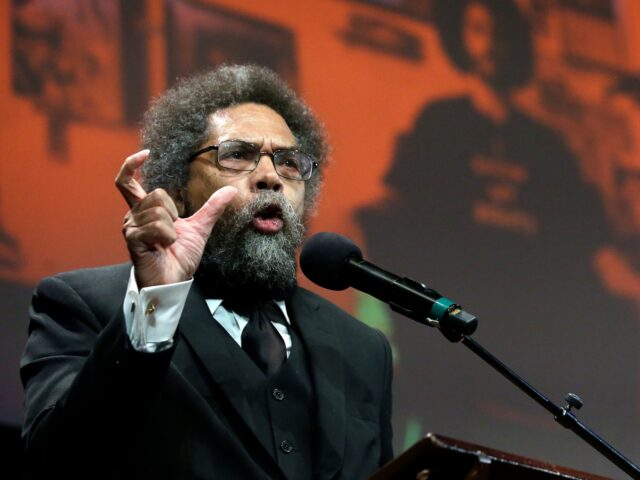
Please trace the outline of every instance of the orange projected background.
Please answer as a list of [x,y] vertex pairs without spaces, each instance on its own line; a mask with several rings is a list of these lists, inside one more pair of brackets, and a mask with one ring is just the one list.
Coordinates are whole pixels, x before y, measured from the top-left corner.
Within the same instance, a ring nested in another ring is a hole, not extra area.
[[[123,159],[138,148],[138,124],[147,103],[181,76],[225,62],[256,62],[273,68],[303,95],[326,125],[334,148],[322,199],[310,230],[342,232],[357,241],[372,261],[395,272],[422,281],[456,299],[481,319],[476,338],[559,404],[570,390],[586,401],[579,417],[632,458],[640,462],[640,354],[640,119],[640,3],[634,0],[243,0],[1,0],[0,7],[0,292],[4,312],[0,324],[0,423],[20,424],[22,399],[16,368],[26,333],[26,312],[31,290],[41,276],[75,268],[127,261],[119,227],[126,208],[112,182]],[[621,474],[461,346],[449,343],[437,332],[391,314],[387,307],[365,295],[350,291],[325,295],[389,336],[395,351],[394,441],[397,453],[430,431],[619,478]]]

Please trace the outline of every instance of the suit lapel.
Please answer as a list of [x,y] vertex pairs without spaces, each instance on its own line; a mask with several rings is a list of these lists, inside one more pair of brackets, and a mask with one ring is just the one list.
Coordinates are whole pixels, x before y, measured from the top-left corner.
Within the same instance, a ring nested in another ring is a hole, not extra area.
[[314,478],[329,479],[342,467],[345,445],[345,418],[346,414],[343,357],[345,353],[341,342],[335,328],[335,319],[327,314],[320,306],[317,300],[303,290],[297,288],[287,303],[287,309],[291,319],[306,347],[315,388],[317,411],[317,455],[315,461],[316,470]]
[[[212,316],[199,287],[194,283],[189,293],[180,321],[179,328],[183,338],[189,345],[193,353],[200,361],[213,381],[217,385],[239,417],[239,421],[243,426],[248,428],[244,433],[252,436],[257,446],[264,449],[264,453],[271,458],[264,443],[265,439],[261,439],[260,430],[253,422],[253,413],[247,400],[249,394],[245,386],[255,384],[255,375],[262,375],[257,366],[250,360]],[[196,369],[192,368],[189,361],[183,362],[177,361],[174,365],[188,381],[194,385],[202,384],[202,380],[193,376],[200,376]],[[207,391],[199,393],[207,395]]]
[[[343,358],[345,353],[335,327],[335,319],[320,307],[319,302],[307,292],[297,288],[287,302],[287,310],[307,350],[316,394],[317,416],[317,454],[314,462],[316,467],[314,478],[323,479],[333,478],[342,465],[345,447],[345,426],[346,414]],[[256,444],[271,458],[269,452],[260,441],[250,420],[252,415],[243,386],[247,381],[246,375],[251,375],[251,369],[233,367],[233,361],[251,361],[239,355],[241,351],[220,325],[213,319],[200,290],[195,282],[190,291],[180,322],[180,332],[213,380],[218,385],[241,420],[252,434]],[[174,365],[188,381],[197,373],[186,365]]]

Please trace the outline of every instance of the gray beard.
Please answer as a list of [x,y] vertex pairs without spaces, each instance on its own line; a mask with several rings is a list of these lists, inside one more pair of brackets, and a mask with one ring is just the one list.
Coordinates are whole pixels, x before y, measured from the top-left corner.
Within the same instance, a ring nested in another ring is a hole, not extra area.
[[[245,291],[249,294],[260,293],[264,294],[279,293],[294,285],[296,280],[296,250],[303,242],[306,229],[300,217],[289,202],[282,194],[272,191],[263,191],[250,203],[239,209],[228,206],[215,224],[206,246],[200,265],[208,274],[216,276],[215,282],[228,288]],[[266,234],[255,231],[251,224],[256,212],[275,205],[279,207],[284,224],[283,229],[274,234]]]

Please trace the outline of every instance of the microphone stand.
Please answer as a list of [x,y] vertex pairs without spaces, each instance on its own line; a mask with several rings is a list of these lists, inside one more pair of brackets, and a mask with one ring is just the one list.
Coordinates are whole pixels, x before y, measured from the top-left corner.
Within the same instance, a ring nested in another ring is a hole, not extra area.
[[[438,328],[449,341],[462,343],[537,403],[548,411],[560,425],[572,431],[626,473],[635,479],[640,479],[640,469],[621,453],[578,419],[571,411],[572,407],[579,410],[582,406],[582,401],[577,395],[570,393],[566,396],[567,405],[563,408],[559,407],[469,336],[475,329],[475,325],[466,326],[460,323],[460,319],[445,315],[436,320],[428,319],[422,323]],[[408,315],[414,319],[416,316]]]
[[[301,254],[300,262],[303,272],[313,281],[323,287],[335,290],[342,290],[350,286],[363,291],[389,304],[392,310],[428,326],[437,327],[450,342],[461,342],[527,395],[553,415],[556,421],[576,434],[631,477],[640,480],[640,469],[621,453],[576,418],[571,409],[580,409],[583,403],[578,396],[570,393],[566,396],[567,405],[563,408],[556,405],[470,337],[477,327],[477,319],[454,302],[422,284],[408,278],[400,278],[363,260],[361,250],[349,240],[336,234],[326,232],[318,234],[308,241]],[[330,255],[323,254],[330,251]]]

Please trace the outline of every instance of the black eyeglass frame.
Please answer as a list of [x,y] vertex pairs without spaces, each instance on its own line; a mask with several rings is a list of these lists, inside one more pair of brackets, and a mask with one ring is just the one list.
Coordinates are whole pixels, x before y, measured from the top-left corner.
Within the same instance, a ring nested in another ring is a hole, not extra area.
[[[254,163],[254,168],[249,170],[241,169],[236,169],[222,165],[220,164],[217,154],[215,160],[217,166],[222,169],[238,172],[245,172],[249,173],[254,171],[257,167],[263,155],[267,156],[271,159],[274,169],[279,176],[286,179],[300,181],[306,181],[310,180],[314,172],[319,166],[318,162],[314,160],[310,154],[294,148],[286,148],[278,149],[271,153],[269,152],[261,151],[251,143],[241,140],[227,140],[218,144],[212,145],[202,148],[191,155],[188,160],[189,164],[199,156],[205,153],[215,150],[217,151],[222,143],[229,142],[239,142],[255,147],[258,155]],[[307,178],[294,178],[283,175],[279,172],[275,162],[275,157],[280,152],[289,152],[292,151],[304,154],[312,160],[311,167]]]

